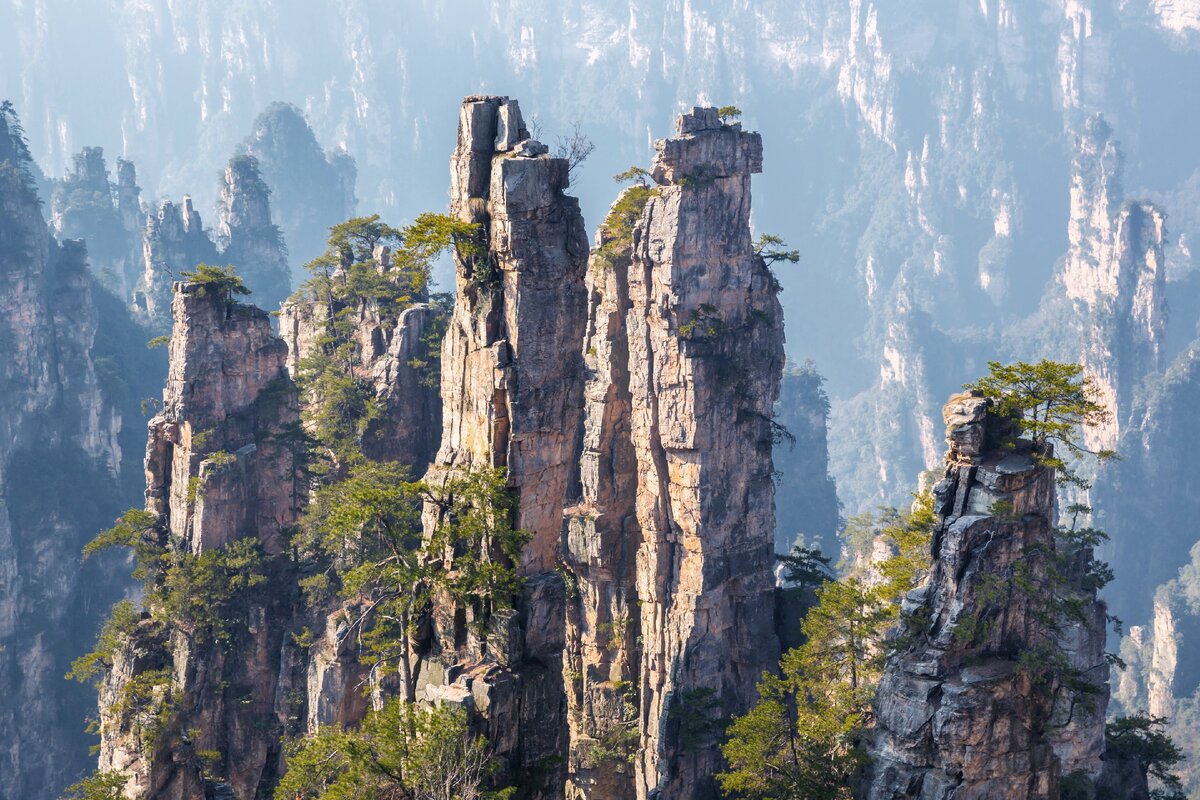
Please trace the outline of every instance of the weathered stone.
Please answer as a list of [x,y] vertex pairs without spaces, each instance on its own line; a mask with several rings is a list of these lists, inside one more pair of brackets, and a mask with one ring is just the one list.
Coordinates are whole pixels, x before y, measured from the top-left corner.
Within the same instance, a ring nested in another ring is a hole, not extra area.
[[[445,661],[462,663],[463,672],[445,677],[448,683],[469,681],[493,749],[512,777],[546,769],[542,791],[530,787],[533,796],[560,797],[567,735],[562,687],[563,585],[554,570],[583,407],[580,350],[586,317],[586,238],[577,200],[562,194],[568,185],[568,164],[530,141],[516,104],[504,97],[475,96],[466,98],[460,111],[458,145],[451,160],[451,212],[464,221],[479,223],[485,255],[471,262],[457,258],[457,298],[442,349],[442,396],[444,424],[440,449],[425,479],[435,484],[470,469],[504,467],[519,501],[515,524],[533,534],[517,568],[528,579],[517,611],[508,624],[521,632],[519,640],[494,629],[483,642],[473,630],[463,630],[466,616],[442,605],[434,614],[434,647]],[[439,525],[437,506],[426,505],[425,529]]]
[[[1090,548],[1057,554],[1055,470],[1037,463],[1032,442],[1017,439],[1015,452],[1002,446],[977,454],[961,454],[955,432],[964,428],[981,427],[979,442],[998,442],[1011,422],[986,413],[983,398],[955,395],[943,410],[951,446],[944,479],[936,488],[937,523],[932,564],[924,585],[905,600],[906,620],[921,620],[920,627],[901,633],[915,637],[912,644],[890,657],[876,695],[876,727],[866,739],[871,761],[858,795],[867,800],[1025,798],[1057,798],[1062,777],[1077,772],[1092,781],[1100,779],[1104,746],[1104,715],[1108,700],[1108,667],[1104,656],[1105,607],[1084,581],[1092,556]],[[1018,660],[1023,651],[1047,647],[1058,648],[1072,668],[1097,688],[1090,705],[1075,703],[1070,689],[1034,686]],[[1060,569],[1068,591],[1077,596],[1085,621],[1054,630],[1039,619],[1040,597],[1017,588],[1022,581],[1042,582],[1051,568]]]
[[632,435],[638,472],[636,512],[641,532],[636,568],[642,650],[638,674],[642,740],[635,760],[637,797],[712,797],[719,757],[715,741],[684,749],[670,725],[673,710],[707,691],[716,702],[715,715],[741,714],[753,700],[757,677],[775,665],[778,647],[773,628],[773,576],[774,498],[771,418],[784,362],[782,316],[770,270],[754,252],[749,226],[751,174],[761,169],[761,139],[734,126],[712,125],[710,110],[699,110],[680,121],[681,135],[658,143],[652,172],[657,184],[634,230],[629,282],[628,325]]
[[[273,335],[267,313],[233,301],[210,284],[176,283],[174,292],[169,374],[161,411],[150,421],[146,461],[146,509],[157,516],[169,546],[198,555],[250,536],[258,540],[269,559],[284,552],[284,530],[297,520],[301,486],[293,446],[298,420],[297,392],[286,372],[287,345]],[[159,642],[157,660],[169,666],[171,678],[163,689],[186,699],[172,711],[172,729],[197,732],[195,741],[166,737],[146,743],[119,708],[124,686],[151,667],[133,662],[124,671],[114,668],[102,693],[100,769],[126,774],[139,796],[199,800],[219,788],[203,779],[197,752],[220,752],[220,770],[235,797],[254,797],[266,789],[279,766],[281,735],[289,709],[276,701],[289,618],[289,593],[273,588],[245,609],[246,629],[235,652],[210,639],[198,640],[184,627],[168,626],[169,641]],[[268,564],[266,580],[278,578]]]

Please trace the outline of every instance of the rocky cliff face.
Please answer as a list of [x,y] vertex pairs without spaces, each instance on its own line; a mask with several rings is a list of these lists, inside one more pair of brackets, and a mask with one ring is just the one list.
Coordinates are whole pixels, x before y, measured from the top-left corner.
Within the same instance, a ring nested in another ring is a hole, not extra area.
[[90,266],[106,287],[119,297],[129,298],[140,273],[141,261],[141,234],[144,227],[144,215],[140,207],[140,190],[136,184],[136,172],[132,162],[117,159],[117,184],[111,183],[102,147],[85,147],[73,158],[73,168],[62,181],[57,182],[51,196],[51,225],[58,237],[87,240]]
[[774,417],[780,427],[775,434],[774,465],[779,475],[776,494],[776,524],[775,546],[778,553],[787,553],[801,536],[809,546],[819,543],[832,553],[841,510],[836,487],[829,468],[828,423],[830,402],[823,387],[824,379],[812,363],[786,368]]
[[[458,143],[451,161],[451,212],[462,220],[481,224],[483,255],[471,261],[456,259],[457,297],[442,348],[443,433],[440,448],[426,479],[436,483],[457,472],[484,467],[504,467],[519,501],[516,526],[532,533],[518,567],[527,580],[518,618],[498,623],[512,632],[481,643],[460,618],[439,627],[433,651],[418,671],[419,697],[430,699],[449,691],[471,696],[486,718],[489,740],[512,774],[522,776],[527,792],[538,793],[533,776],[540,773],[550,797],[562,783],[566,738],[562,676],[564,583],[554,571],[582,411],[582,367],[578,353],[586,318],[586,297],[583,280],[587,256],[586,235],[576,199],[563,194],[568,185],[568,162],[548,155],[546,146],[530,138],[517,103],[506,98],[477,96],[465,100],[460,111]],[[426,507],[426,529],[438,523],[436,507]],[[454,616],[453,609],[442,609],[441,616]]]
[[783,366],[782,317],[772,276],[752,247],[749,226],[750,177],[762,167],[761,137],[720,121],[711,107],[680,116],[675,137],[657,142],[652,174],[656,185],[635,231],[629,278],[632,433],[638,466],[637,515],[643,537],[636,561],[642,647],[639,685],[642,734],[636,765],[638,797],[705,796],[718,761],[715,744],[680,731],[678,719],[688,712],[723,716],[741,711],[750,703],[759,674],[775,664],[776,651],[771,604],[774,524],[771,417]]
[[[938,523],[933,539],[934,560],[925,583],[906,597],[904,637],[913,638],[889,660],[876,696],[877,726],[867,747],[872,758],[862,796],[876,800],[906,797],[935,798],[1057,798],[1063,777],[1077,772],[1093,780],[1101,780],[1108,669],[1104,656],[1104,604],[1080,584],[1092,556],[1088,549],[1067,552],[1056,538],[1056,490],[1053,470],[1037,464],[1035,444],[1017,439],[1015,448],[998,446],[1003,437],[1011,436],[1011,422],[988,413],[986,399],[969,394],[954,396],[943,410],[950,445],[944,477],[934,489]],[[1077,674],[1097,688],[1089,706],[1078,702],[1059,682],[1063,675],[1040,672],[1023,661],[1026,654],[1059,652]],[[1047,616],[1055,591],[1082,603],[1082,620],[1058,629],[1057,616]]]
[[1125,201],[1122,183],[1124,159],[1110,126],[1098,115],[1089,119],[1077,140],[1070,194],[1072,208],[1067,231],[1071,246],[1059,277],[1065,296],[1073,303],[1080,337],[1080,358],[1096,381],[1105,405],[1113,411],[1110,423],[1088,429],[1084,436],[1092,448],[1114,448],[1133,408],[1133,394],[1147,376],[1159,374],[1165,367],[1167,322],[1166,303],[1165,214],[1151,203]]
[[270,191],[261,176],[257,160],[252,156],[236,156],[228,162],[222,175],[216,236],[223,262],[235,265],[251,292],[252,302],[263,308],[274,311],[291,292],[291,276],[288,268],[287,251],[280,229],[272,222]]
[[357,170],[354,160],[343,149],[324,152],[301,111],[293,105],[278,102],[270,104],[255,120],[250,134],[239,148],[258,161],[263,179],[273,192],[275,199],[275,220],[283,232],[293,259],[293,282],[298,284],[307,277],[302,266],[323,251],[328,228],[353,216],[356,204],[355,189]]
[[[0,369],[0,688],[0,796],[49,800],[86,768],[88,738],[81,727],[94,708],[89,690],[62,681],[82,642],[94,636],[99,614],[120,595],[125,583],[114,576],[111,563],[80,564],[79,549],[117,514],[133,490],[129,479],[140,469],[126,420],[137,417],[136,399],[147,381],[155,381],[161,366],[146,359],[145,337],[90,274],[83,242],[56,242],[47,229],[29,173],[31,166],[16,118],[7,106],[0,110],[0,349],[5,353]],[[105,199],[109,190],[102,169],[84,153],[81,177],[101,178]]]
[[[279,332],[288,345],[288,370],[295,378],[312,349],[324,337],[338,338],[329,314],[353,314],[352,334],[358,361],[357,376],[370,384],[383,412],[368,422],[362,438],[364,455],[374,460],[399,462],[410,467],[414,476],[422,475],[437,452],[441,436],[442,404],[432,350],[446,322],[446,308],[426,297],[396,315],[383,312],[377,304],[364,300],[354,309],[347,309],[341,301],[330,302],[294,296],[281,305]],[[377,268],[383,272],[390,268],[388,248],[379,247],[375,254]]]
[[[291,591],[279,555],[284,549],[283,530],[295,521],[300,499],[294,437],[298,416],[296,393],[285,369],[286,345],[273,334],[267,313],[232,301],[209,284],[177,283],[174,290],[170,369],[161,411],[151,420],[146,455],[146,509],[154,515],[171,552],[202,559],[247,540],[262,554],[263,571],[240,586],[223,584],[221,592],[242,595],[242,606],[222,612],[229,616],[229,638],[216,637],[193,619],[156,617],[142,622],[115,660],[101,693],[100,770],[123,773],[128,779],[127,791],[142,797],[201,798],[224,785],[235,797],[253,797],[269,786],[278,768],[280,734],[292,708],[279,680]],[[159,699],[152,726],[134,699],[148,694]]]

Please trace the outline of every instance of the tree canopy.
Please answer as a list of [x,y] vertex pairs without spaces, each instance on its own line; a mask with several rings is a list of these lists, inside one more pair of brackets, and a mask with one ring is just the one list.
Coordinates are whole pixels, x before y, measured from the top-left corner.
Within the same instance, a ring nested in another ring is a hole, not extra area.
[[991,412],[1016,419],[1019,431],[1039,446],[1035,456],[1041,464],[1055,468],[1061,481],[1086,488],[1087,484],[1069,465],[1061,452],[1054,452],[1055,444],[1072,457],[1092,456],[1102,462],[1116,457],[1116,453],[1108,449],[1091,450],[1086,447],[1080,436],[1082,427],[1100,425],[1110,421],[1111,412],[1103,403],[1094,380],[1084,373],[1082,365],[1056,362],[1044,359],[1036,363],[1020,361],[1007,365],[989,360],[989,375],[964,385],[966,389],[978,391],[993,401]]

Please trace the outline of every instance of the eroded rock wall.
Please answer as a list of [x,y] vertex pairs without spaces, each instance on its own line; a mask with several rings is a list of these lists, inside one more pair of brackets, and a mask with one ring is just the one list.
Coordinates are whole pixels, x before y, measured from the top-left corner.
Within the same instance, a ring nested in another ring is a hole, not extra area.
[[[519,504],[515,524],[531,533],[518,568],[527,581],[516,616],[495,623],[496,632],[482,641],[450,607],[435,610],[435,636],[417,672],[418,700],[473,697],[474,706],[483,713],[492,747],[529,796],[561,796],[567,739],[562,678],[564,583],[555,571],[564,508],[570,495],[583,403],[581,345],[588,307],[584,279],[588,248],[577,200],[564,194],[569,182],[567,160],[548,156],[548,147],[530,138],[515,99],[477,95],[464,100],[460,114],[457,145],[451,161],[451,212],[462,220],[481,224],[480,255],[472,259],[456,258],[457,297],[442,348],[443,428],[441,446],[425,479],[434,483],[469,469],[504,467]],[[426,530],[439,524],[435,505],[425,507]]]
[[252,156],[242,155],[230,159],[222,174],[216,235],[223,262],[235,265],[251,292],[251,300],[261,308],[274,311],[291,292],[291,278],[288,266],[287,251],[280,229],[272,222],[270,191],[261,176],[258,161]]

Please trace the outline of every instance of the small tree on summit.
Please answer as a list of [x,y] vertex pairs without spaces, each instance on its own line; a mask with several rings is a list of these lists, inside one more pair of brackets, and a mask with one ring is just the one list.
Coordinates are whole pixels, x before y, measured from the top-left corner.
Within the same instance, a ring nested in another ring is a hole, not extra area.
[[232,265],[221,267],[201,263],[196,266],[194,270],[182,272],[182,277],[186,280],[199,286],[198,295],[203,296],[208,290],[216,293],[228,301],[232,300],[234,295],[247,295],[251,292]]
[[1036,363],[1020,361],[1005,366],[995,360],[988,362],[990,374],[972,383],[965,384],[963,388],[979,391],[994,402],[992,413],[1016,418],[1019,432],[1028,436],[1039,449],[1035,456],[1039,464],[1055,468],[1061,482],[1088,489],[1088,483],[1068,467],[1063,457],[1052,452],[1049,445],[1061,445],[1072,457],[1091,456],[1102,462],[1118,457],[1115,451],[1107,449],[1091,450],[1081,444],[1078,436],[1080,427],[1102,424],[1111,418],[1111,412],[1101,402],[1098,389],[1091,377],[1083,374],[1083,365],[1062,363],[1044,359]]
[[742,115],[741,109],[733,105],[726,105],[718,108],[717,113],[719,118],[724,122],[735,120]]

